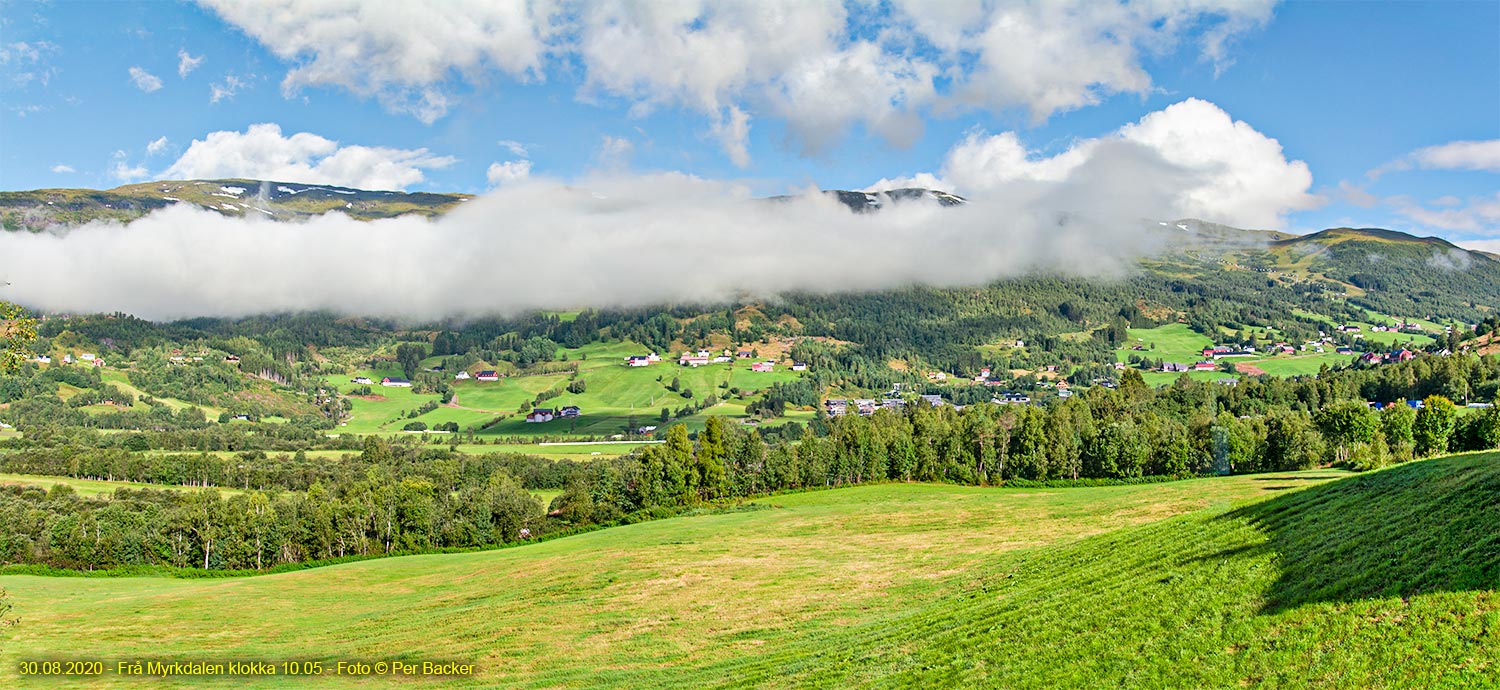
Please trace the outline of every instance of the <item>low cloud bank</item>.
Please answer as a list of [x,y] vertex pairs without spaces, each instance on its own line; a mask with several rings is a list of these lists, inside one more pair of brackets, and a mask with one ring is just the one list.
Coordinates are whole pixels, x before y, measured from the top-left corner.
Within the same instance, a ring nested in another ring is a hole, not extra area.
[[68,312],[121,311],[156,320],[314,309],[412,319],[506,314],[541,308],[628,306],[773,296],[788,291],[858,291],[918,284],[945,286],[971,285],[1035,270],[1092,276],[1120,274],[1151,247],[1142,219],[1161,217],[1190,175],[1148,147],[1126,141],[1102,141],[1058,180],[1023,179],[996,186],[964,207],[945,207],[921,201],[891,205],[880,213],[856,214],[824,195],[812,194],[784,202],[753,199],[743,187],[676,174],[591,178],[571,184],[532,178],[504,186],[435,221],[412,216],[364,223],[335,213],[296,223],[228,217],[196,207],[174,206],[126,224],[102,222],[52,234],[0,233],[0,275],[13,283],[4,296],[41,309]]

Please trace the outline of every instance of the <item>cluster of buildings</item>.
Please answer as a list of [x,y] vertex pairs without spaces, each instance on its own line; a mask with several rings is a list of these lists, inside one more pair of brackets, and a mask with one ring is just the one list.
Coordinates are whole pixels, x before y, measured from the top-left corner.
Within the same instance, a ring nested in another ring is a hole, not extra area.
[[581,416],[581,408],[577,406],[566,406],[558,409],[542,408],[537,408],[528,413],[525,420],[528,423],[543,423],[563,418],[576,418]]
[[[903,399],[892,397],[877,399],[829,399],[824,402],[825,412],[831,417],[843,416],[852,412],[864,416],[869,416],[882,409],[898,411],[905,409],[907,403]],[[939,395],[935,394],[917,395],[918,401],[937,407],[950,404]]]
[[[61,361],[63,364],[86,363],[94,367],[105,367],[105,360],[92,353],[83,353],[76,359],[70,354],[65,354]],[[30,359],[31,362],[38,364],[51,364],[53,360],[49,355],[43,354],[38,354]]]
[[1410,361],[1416,357],[1415,353],[1403,348],[1399,350],[1387,353],[1370,352],[1363,355],[1359,358],[1361,363],[1373,365]]
[[[696,368],[704,365],[730,362],[736,359],[750,359],[754,355],[750,351],[740,351],[731,355],[727,349],[718,354],[705,350],[701,350],[694,352],[685,352],[681,354],[678,361],[679,365]],[[648,366],[660,360],[656,353],[648,355],[627,357],[626,366]],[[756,362],[751,365],[751,370],[755,372],[774,372],[775,362],[771,360]],[[804,362],[793,362],[790,367],[794,371],[807,371],[808,365]]]

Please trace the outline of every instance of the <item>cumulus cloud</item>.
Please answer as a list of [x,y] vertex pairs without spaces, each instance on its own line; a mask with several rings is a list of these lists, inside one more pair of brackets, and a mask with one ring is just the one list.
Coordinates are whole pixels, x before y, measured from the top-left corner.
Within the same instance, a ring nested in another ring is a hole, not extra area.
[[[502,186],[435,220],[409,216],[365,223],[335,212],[300,223],[231,217],[184,204],[170,207],[127,224],[100,222],[60,233],[0,233],[0,272],[13,281],[11,298],[38,308],[62,311],[123,311],[154,319],[314,309],[416,319],[510,313],[539,308],[642,305],[769,297],[789,291],[859,291],[913,284],[968,285],[1033,271],[1096,275],[1126,272],[1141,253],[1152,251],[1149,230],[1125,219],[1157,217],[1171,203],[1182,172],[1143,144],[1119,139],[1099,142],[1064,181],[1018,180],[966,206],[948,208],[920,201],[891,205],[879,214],[857,214],[824,195],[810,194],[785,202],[754,199],[739,185],[672,174],[598,177],[563,183],[537,177]],[[567,277],[559,280],[556,258],[566,256]],[[505,247],[504,265],[494,263],[495,247]]]
[[626,0],[526,0],[508,3],[450,0],[369,3],[358,0],[199,0],[293,65],[282,84],[288,96],[305,86],[332,85],[377,98],[391,111],[409,113],[428,123],[444,116],[458,97],[457,83],[486,88],[494,71],[518,81],[542,80],[549,66],[582,70],[585,82],[578,95],[584,101],[624,100],[638,116],[668,106],[699,113],[730,159],[741,167],[749,163],[747,137],[755,117],[784,119],[792,145],[812,155],[837,142],[854,125],[900,146],[920,135],[920,116],[926,109],[959,106],[996,111],[1022,108],[1038,120],[1122,93],[1146,95],[1155,88],[1145,62],[1195,43],[1199,54],[1219,71],[1230,62],[1228,47],[1237,37],[1269,22],[1276,0],[1150,0],[1100,3],[1084,0],[1013,3],[937,3],[896,0],[887,5],[860,0],[804,0],[631,2]]
[[131,80],[136,87],[143,92],[149,93],[162,89],[163,83],[161,79],[142,68],[137,66],[131,66],[128,71]]
[[306,132],[284,136],[278,124],[252,124],[245,132],[221,131],[211,133],[201,140],[195,139],[181,157],[164,172],[164,176],[173,179],[208,179],[233,177],[344,186],[365,189],[400,190],[424,180],[424,170],[439,169],[452,164],[455,159],[430,153],[426,148],[402,149],[354,145],[342,146],[337,142]]
[[149,175],[149,171],[142,165],[131,165],[125,161],[121,160],[117,160],[112,165],[109,171],[111,177],[120,181],[129,182],[145,178]]
[[74,168],[65,164],[58,164],[51,167],[51,172],[62,174],[69,174],[77,172]]
[[1028,150],[1013,131],[994,135],[975,131],[948,152],[940,173],[881,182],[893,186],[932,186],[972,196],[991,194],[1016,182],[1031,181],[1066,184],[1075,179],[1084,165],[1098,155],[1101,145],[1129,142],[1153,153],[1172,171],[1178,183],[1171,195],[1171,203],[1158,209],[1166,217],[1190,217],[1255,228],[1281,228],[1287,212],[1319,206],[1323,200],[1308,193],[1313,176],[1303,161],[1288,161],[1279,143],[1206,101],[1189,98],[1125,126],[1108,136],[1076,141],[1069,149],[1051,156],[1039,156]]
[[178,73],[180,78],[184,78],[190,73],[199,67],[206,56],[192,56],[184,49],[179,49],[178,54],[179,61],[178,66]]
[[429,123],[446,114],[451,102],[445,86],[459,77],[481,83],[487,70],[498,70],[518,79],[539,78],[549,39],[560,8],[546,0],[498,3],[481,0],[409,0],[401,2],[366,2],[362,0],[200,0],[227,21],[242,29],[279,57],[295,64],[281,83],[288,96],[307,86],[339,86],[363,96],[375,96],[390,110],[409,113]]
[[163,136],[150,142],[146,148],[148,155],[157,155],[165,151],[169,143],[167,136]]
[[491,164],[487,170],[487,180],[491,187],[512,183],[528,178],[531,172],[532,164],[530,160],[517,160],[519,161],[496,162]]

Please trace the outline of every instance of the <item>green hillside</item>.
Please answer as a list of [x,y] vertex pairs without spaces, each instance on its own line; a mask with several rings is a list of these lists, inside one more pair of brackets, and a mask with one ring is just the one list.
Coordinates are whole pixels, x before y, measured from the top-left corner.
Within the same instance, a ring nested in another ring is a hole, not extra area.
[[[476,663],[478,674],[448,683],[476,687],[1240,687],[1480,687],[1500,660],[1500,454],[1446,457],[1353,477],[1327,471],[1244,476],[1109,488],[1029,490],[890,484],[781,496],[757,502],[766,508],[660,520],[499,551],[383,559],[287,574],[230,579],[0,577],[22,621],[0,641],[0,682],[25,687],[58,687],[56,679],[17,678],[15,660],[36,658],[226,660],[444,660]],[[287,678],[178,678],[155,687],[282,687]],[[112,672],[76,685],[111,686],[139,683]],[[360,686],[358,678],[324,678],[320,686]]]

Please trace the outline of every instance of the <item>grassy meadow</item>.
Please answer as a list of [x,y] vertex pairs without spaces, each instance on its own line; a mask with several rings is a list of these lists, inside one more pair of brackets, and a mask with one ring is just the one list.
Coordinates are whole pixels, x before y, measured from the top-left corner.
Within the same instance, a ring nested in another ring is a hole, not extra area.
[[[392,558],[261,577],[226,579],[0,577],[23,623],[0,634],[0,683],[16,687],[68,687],[66,680],[16,677],[17,659],[435,659],[477,663],[476,676],[445,679],[444,686],[549,688],[642,687],[1480,687],[1500,664],[1500,454],[1477,454],[1413,463],[1358,476],[1326,470],[1101,488],[1028,490],[888,483],[758,500],[758,509],[690,516],[626,526],[498,551]],[[152,687],[282,687],[287,678],[152,678]],[[138,685],[140,680],[110,675],[72,681],[78,687]],[[324,677],[317,686],[368,686],[373,679]]]
[[[625,432],[627,427],[659,424],[660,410],[665,407],[672,411],[713,394],[724,402],[681,420],[692,429],[701,428],[709,414],[747,418],[743,406],[772,384],[797,380],[802,374],[781,366],[772,372],[752,372],[746,359],[688,369],[666,360],[647,367],[629,367],[622,364],[626,355],[646,353],[646,348],[626,342],[592,344],[575,350],[561,350],[586,384],[584,392],[576,394],[565,391],[572,375],[566,373],[508,376],[494,382],[454,381],[455,398],[449,404],[410,419],[404,415],[427,402],[441,399],[437,394],[419,395],[406,388],[390,388],[377,385],[383,377],[401,377],[399,369],[364,369],[333,382],[342,393],[360,386],[349,381],[362,375],[374,381],[370,396],[355,397],[351,420],[338,430],[345,433],[398,433],[410,421],[424,421],[429,427],[455,421],[464,431],[473,428],[488,436],[607,436]],[[536,398],[539,393],[556,390],[562,394],[543,402],[542,407],[580,406],[583,417],[538,424],[526,422],[520,405]],[[737,387],[747,399],[732,398],[729,390]],[[674,377],[679,381],[679,392],[668,389]],[[694,392],[690,400],[679,393],[685,388]]]

